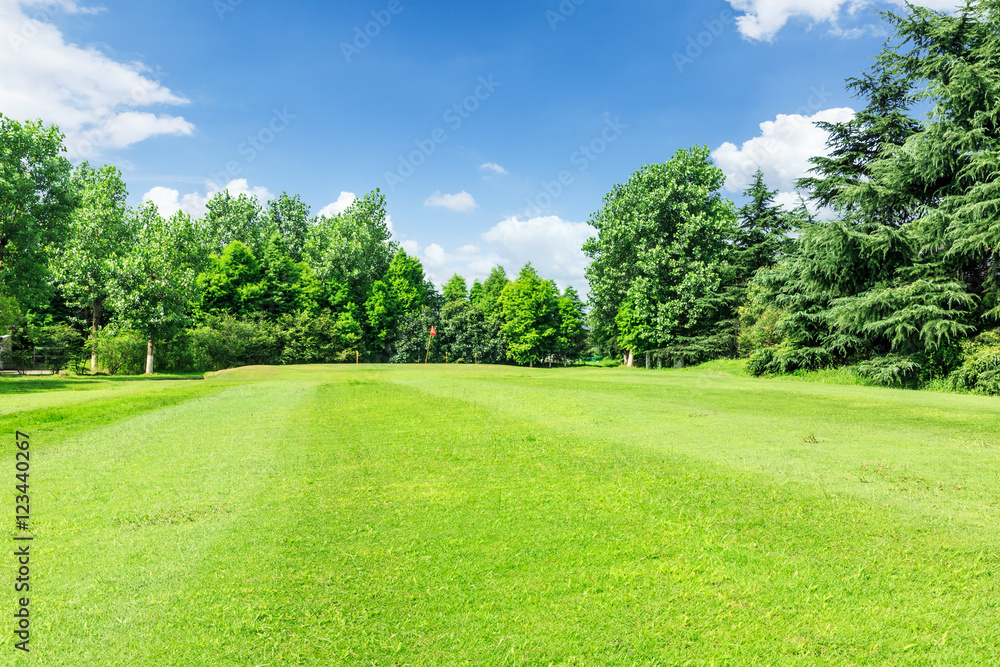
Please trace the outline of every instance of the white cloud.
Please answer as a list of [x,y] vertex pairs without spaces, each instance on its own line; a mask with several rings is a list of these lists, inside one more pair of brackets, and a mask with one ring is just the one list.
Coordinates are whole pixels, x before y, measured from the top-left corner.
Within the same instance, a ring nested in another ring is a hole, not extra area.
[[476,280],[484,281],[495,267],[503,266],[510,278],[515,278],[521,267],[530,261],[544,279],[554,279],[561,288],[571,284],[583,296],[588,290],[584,272],[588,262],[580,247],[586,239],[596,234],[596,230],[587,224],[564,221],[555,215],[528,219],[512,218],[505,219],[481,235],[486,247],[471,244],[449,251],[437,243],[432,243],[423,249],[413,240],[403,241],[402,246],[409,254],[420,258],[427,276],[440,287],[455,273],[462,275],[470,284]]
[[457,194],[443,194],[438,190],[424,202],[424,206],[429,207],[440,207],[459,212],[472,212],[477,206],[477,205],[472,195],[467,192],[463,191]]
[[493,246],[501,254],[508,259],[508,268],[515,272],[524,264],[530,261],[544,278],[553,278],[562,285],[569,283],[578,288],[584,279],[584,274],[588,261],[581,248],[585,240],[597,233],[588,223],[564,221],[556,215],[526,219],[515,217],[507,218],[483,234],[482,238]]
[[273,194],[265,187],[261,186],[250,187],[246,179],[236,179],[231,181],[222,189],[213,186],[213,181],[206,181],[207,193],[203,196],[198,193],[189,193],[182,195],[176,190],[160,186],[152,188],[142,196],[142,202],[151,201],[156,204],[161,216],[168,217],[181,210],[195,218],[203,217],[207,211],[207,202],[221,190],[227,190],[231,196],[236,197],[242,194],[256,197],[262,204],[274,198]]
[[327,205],[319,211],[318,216],[333,217],[338,215],[347,209],[357,198],[355,194],[351,192],[342,191],[336,201]]
[[81,6],[72,0],[0,0],[0,26],[4,27],[0,45],[0,94],[4,115],[20,120],[40,118],[46,123],[55,124],[67,135],[66,144],[71,158],[88,158],[107,148],[124,148],[157,135],[191,135],[195,127],[182,117],[136,110],[159,105],[183,105],[189,102],[157,81],[157,73],[139,62],[124,63],[116,61],[96,49],[66,43],[62,34],[52,23],[58,12],[74,14],[95,13],[100,10]]
[[732,192],[740,192],[749,186],[756,171],[761,169],[768,187],[785,192],[794,192],[796,179],[806,176],[810,167],[809,158],[827,154],[828,133],[814,125],[815,121],[844,122],[853,119],[855,112],[849,108],[835,108],[818,112],[811,116],[798,114],[780,115],[773,121],[767,121],[760,124],[761,134],[738,147],[732,143],[726,142],[712,152],[712,157],[727,176],[726,189]]
[[481,165],[479,169],[483,171],[491,171],[498,175],[509,175],[509,172],[500,165],[495,163],[488,162]]
[[[874,6],[904,8],[905,0],[888,0],[888,2],[876,2],[872,0],[728,0],[733,8],[746,14],[737,17],[737,26],[741,34],[748,39],[760,41],[771,41],[782,28],[793,18],[803,18],[814,23],[830,23],[834,34],[843,37],[856,37],[875,29],[871,26],[844,30],[839,27],[838,22],[843,15],[853,16],[865,8]],[[958,0],[923,0],[914,4],[941,11],[951,11],[963,3]]]

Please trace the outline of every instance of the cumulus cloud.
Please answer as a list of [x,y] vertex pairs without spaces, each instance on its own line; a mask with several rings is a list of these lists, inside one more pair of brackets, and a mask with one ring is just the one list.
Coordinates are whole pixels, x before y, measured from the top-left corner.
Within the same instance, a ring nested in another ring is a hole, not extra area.
[[161,186],[155,187],[144,194],[142,198],[142,202],[151,201],[156,205],[160,214],[165,217],[169,217],[178,211],[182,211],[196,218],[204,216],[207,211],[207,204],[209,200],[222,190],[228,191],[231,196],[236,197],[242,194],[256,197],[262,203],[267,202],[275,197],[266,187],[260,186],[250,187],[246,179],[236,179],[231,181],[223,188],[214,187],[212,181],[206,181],[207,191],[206,196],[198,193],[189,193],[182,195],[179,191]]
[[66,43],[62,33],[51,23],[59,12],[74,14],[95,13],[99,10],[82,6],[71,0],[0,0],[0,25],[5,28],[0,49],[0,98],[5,116],[21,120],[40,118],[46,123],[55,124],[67,135],[66,144],[71,158],[88,158],[108,148],[124,148],[157,135],[191,135],[195,127],[183,117],[138,110],[149,107],[185,105],[188,101],[159,82],[159,73],[138,62],[120,63],[94,48]]
[[509,175],[508,171],[500,165],[495,163],[488,162],[483,164],[478,168],[482,171],[489,171],[494,173],[498,175]]
[[555,216],[525,219],[514,217],[505,219],[481,235],[483,245],[468,244],[450,251],[435,242],[422,249],[414,240],[404,241],[402,245],[409,254],[419,257],[429,278],[437,285],[441,285],[457,272],[470,283],[475,280],[484,280],[495,267],[502,265],[512,280],[524,264],[531,262],[543,278],[555,280],[561,287],[571,285],[584,296],[587,292],[585,269],[588,262],[580,247],[586,239],[596,234],[596,230],[587,224],[567,221]]
[[318,212],[318,216],[333,217],[338,215],[347,209],[357,198],[355,194],[351,192],[342,191],[336,201],[327,205]]
[[457,194],[443,194],[438,190],[424,202],[424,206],[429,207],[439,207],[448,209],[457,212],[472,212],[477,206],[477,205],[472,195],[467,192],[463,191]]
[[[905,0],[889,0],[885,3],[872,0],[728,0],[732,8],[745,13],[737,18],[737,25],[740,32],[746,39],[771,42],[778,32],[793,18],[803,18],[813,23],[830,23],[834,34],[845,37],[856,37],[871,31],[871,26],[844,30],[840,28],[839,21],[844,15],[853,16],[867,7],[888,7],[905,8]],[[941,11],[952,11],[963,3],[958,0],[922,0],[914,4]]]
[[828,133],[814,125],[816,121],[845,122],[854,118],[855,112],[849,108],[835,108],[818,112],[811,116],[799,114],[780,115],[773,121],[767,121],[760,124],[761,134],[744,142],[741,147],[727,141],[711,153],[717,164],[727,176],[726,189],[732,192],[740,192],[749,186],[756,171],[760,168],[769,187],[785,192],[794,192],[796,179],[806,176],[810,167],[809,158],[827,154]]

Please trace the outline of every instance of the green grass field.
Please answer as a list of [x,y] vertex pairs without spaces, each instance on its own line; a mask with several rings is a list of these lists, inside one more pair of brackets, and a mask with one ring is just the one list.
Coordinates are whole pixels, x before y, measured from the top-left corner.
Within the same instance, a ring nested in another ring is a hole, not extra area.
[[[232,370],[203,381],[27,378],[0,380],[0,429],[7,444],[0,459],[8,553],[13,550],[14,431],[32,434],[32,664],[39,665],[655,665],[1000,665],[1000,528],[1000,399],[739,377],[717,370],[531,369],[453,366],[261,368]],[[0,627],[0,664],[23,664],[12,637],[15,566],[9,555],[0,570],[7,627]]]

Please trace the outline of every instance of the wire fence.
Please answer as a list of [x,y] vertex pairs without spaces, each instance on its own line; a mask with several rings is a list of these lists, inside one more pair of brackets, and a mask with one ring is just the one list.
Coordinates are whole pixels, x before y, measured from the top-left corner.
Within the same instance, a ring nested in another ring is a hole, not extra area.
[[71,361],[73,351],[69,348],[61,347],[37,347],[30,350],[14,350],[7,348],[0,350],[0,372],[22,374],[55,374],[67,368]]

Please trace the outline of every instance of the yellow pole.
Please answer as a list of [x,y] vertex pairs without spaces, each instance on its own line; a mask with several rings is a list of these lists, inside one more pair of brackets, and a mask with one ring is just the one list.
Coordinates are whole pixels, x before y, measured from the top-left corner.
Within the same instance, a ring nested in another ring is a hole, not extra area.
[[356,350],[356,365],[359,365],[359,351]]
[[446,366],[448,363],[448,351],[446,351]]

